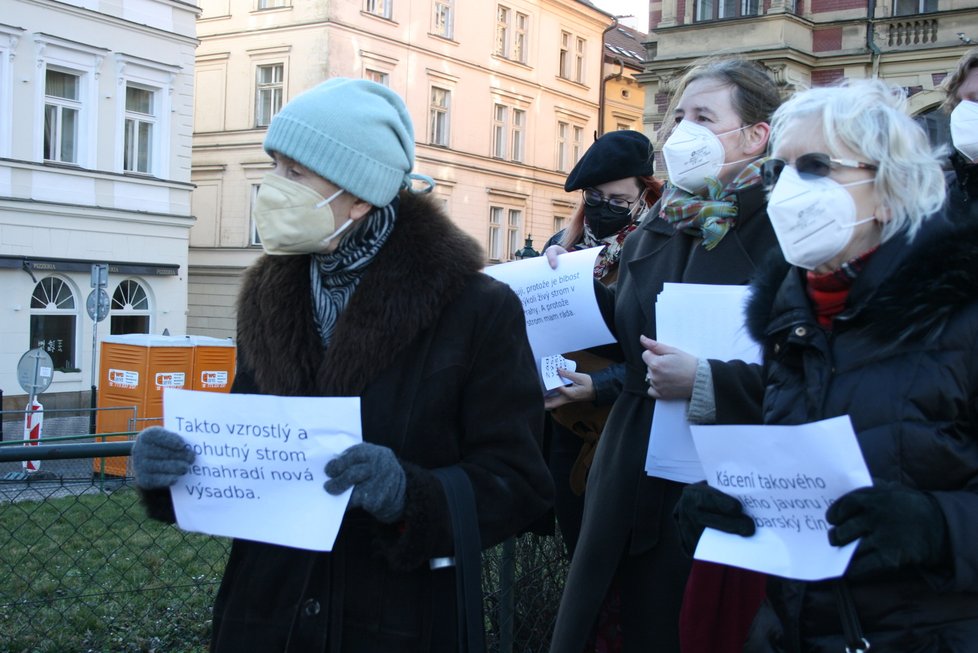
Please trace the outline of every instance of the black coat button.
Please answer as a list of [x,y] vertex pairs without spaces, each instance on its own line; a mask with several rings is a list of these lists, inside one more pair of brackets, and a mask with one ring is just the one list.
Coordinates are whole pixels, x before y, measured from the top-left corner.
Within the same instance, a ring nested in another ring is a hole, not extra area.
[[310,617],[318,615],[321,609],[319,601],[312,599],[307,599],[302,605],[302,612],[304,616]]

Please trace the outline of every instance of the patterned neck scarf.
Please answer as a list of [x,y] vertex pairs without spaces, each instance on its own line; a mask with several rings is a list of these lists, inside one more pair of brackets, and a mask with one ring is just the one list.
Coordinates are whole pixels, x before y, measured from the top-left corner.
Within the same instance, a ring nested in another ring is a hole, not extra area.
[[748,165],[728,184],[723,187],[717,178],[707,178],[707,185],[705,189],[696,194],[689,193],[671,184],[667,184],[663,195],[660,216],[671,224],[677,229],[702,238],[702,245],[708,250],[713,249],[726,234],[735,222],[738,215],[738,208],[735,197],[737,192],[760,183],[760,167],[768,158],[761,158]]
[[397,198],[385,207],[376,208],[364,219],[364,223],[342,239],[338,249],[331,253],[311,255],[310,273],[315,322],[325,349],[329,345],[339,316],[346,307],[364,272],[393,230],[397,214]]
[[603,250],[597,256],[593,272],[594,278],[599,280],[615,269],[620,259],[624,241],[628,234],[635,230],[645,216],[644,212],[631,223],[614,234],[603,239],[597,239],[585,221],[582,241],[573,246],[575,250],[580,250],[598,246],[604,246]]

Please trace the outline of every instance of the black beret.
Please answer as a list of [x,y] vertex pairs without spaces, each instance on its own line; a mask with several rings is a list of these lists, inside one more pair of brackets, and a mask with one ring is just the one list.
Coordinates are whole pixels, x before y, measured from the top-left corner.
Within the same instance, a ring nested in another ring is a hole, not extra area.
[[632,130],[620,130],[607,133],[598,138],[583,155],[567,177],[564,188],[568,192],[630,177],[649,176],[653,175],[653,160],[654,148],[649,139],[640,132]]

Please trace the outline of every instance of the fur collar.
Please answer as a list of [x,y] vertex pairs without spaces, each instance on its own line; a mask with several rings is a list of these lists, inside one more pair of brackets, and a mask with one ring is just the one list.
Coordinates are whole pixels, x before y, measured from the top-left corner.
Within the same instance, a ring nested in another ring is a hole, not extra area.
[[[952,229],[941,216],[934,216],[911,244],[903,236],[896,236],[882,246],[873,256],[854,287],[845,313],[851,315],[849,328],[861,328],[867,336],[882,343],[892,344],[912,338],[935,339],[956,312],[978,301],[978,223],[971,222]],[[773,323],[800,306],[809,307],[804,292],[803,270],[793,269],[785,263],[772,260],[761,268],[753,283],[747,310],[747,328],[757,342],[764,342]]]
[[356,395],[426,329],[435,323],[444,307],[458,296],[469,277],[483,268],[484,259],[481,247],[453,223],[430,197],[401,192],[395,229],[363,276],[346,309],[341,313],[328,351],[324,351],[312,315],[309,256],[262,256],[246,273],[238,301],[238,340],[242,365],[249,369],[262,392],[285,395]]

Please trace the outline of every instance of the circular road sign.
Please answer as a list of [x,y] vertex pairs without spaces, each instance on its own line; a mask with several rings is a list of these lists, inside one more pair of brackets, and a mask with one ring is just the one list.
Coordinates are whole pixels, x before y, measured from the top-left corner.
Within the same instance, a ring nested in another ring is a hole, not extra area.
[[17,375],[19,384],[26,393],[35,395],[43,393],[51,384],[53,376],[53,362],[49,354],[41,348],[34,348],[22,355],[17,366]]
[[94,321],[99,322],[105,319],[109,312],[109,297],[106,291],[102,288],[92,289],[86,300],[86,306],[89,317]]

